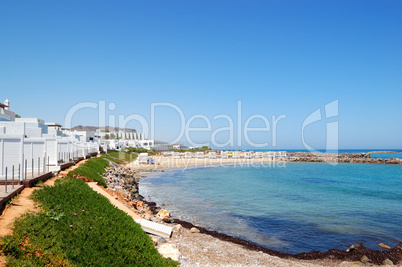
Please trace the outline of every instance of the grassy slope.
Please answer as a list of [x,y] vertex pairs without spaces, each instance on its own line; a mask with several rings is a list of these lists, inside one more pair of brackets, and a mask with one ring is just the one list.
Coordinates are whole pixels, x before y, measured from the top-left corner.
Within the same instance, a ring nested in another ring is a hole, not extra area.
[[153,245],[152,241],[132,219],[122,211],[112,206],[108,200],[91,189],[81,180],[69,177],[57,182],[54,186],[36,190],[32,197],[42,208],[42,212],[34,214],[28,214],[19,219],[15,223],[14,235],[3,238],[0,242],[1,249],[8,255],[8,264],[12,266],[42,266],[46,265],[87,266],[176,266],[177,263],[169,259],[162,258]]
[[98,182],[98,184],[104,186],[106,189],[107,185],[101,174],[105,173],[105,168],[110,165],[107,161],[102,158],[92,158],[86,161],[86,163],[81,165],[77,168],[74,170],[69,172],[69,176],[80,176],[85,177],[89,180]]
[[131,154],[123,152],[115,151],[113,151],[109,150],[108,153],[109,156],[123,160],[130,162],[136,159],[138,155],[137,153],[133,153]]

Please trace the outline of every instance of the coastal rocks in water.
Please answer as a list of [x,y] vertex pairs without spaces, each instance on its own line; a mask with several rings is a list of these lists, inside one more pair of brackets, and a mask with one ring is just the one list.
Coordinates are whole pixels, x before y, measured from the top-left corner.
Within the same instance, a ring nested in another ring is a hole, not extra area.
[[145,203],[142,201],[138,201],[134,203],[136,209],[142,211],[144,211],[145,207]]
[[171,222],[172,220],[171,215],[170,217],[170,213],[169,211],[165,209],[162,209],[157,213],[156,218],[161,220],[165,222]]
[[292,152],[288,153],[289,157],[288,160],[298,162],[326,162],[349,163],[367,163],[388,164],[402,164],[402,159],[394,158],[372,158],[370,153],[332,153],[316,154],[308,152]]
[[364,248],[363,244],[362,243],[359,243],[355,244],[349,247],[346,251],[347,252],[351,252],[351,251]]
[[181,254],[180,253],[176,246],[175,246],[172,244],[170,244],[166,243],[166,244],[159,245],[157,249],[160,254],[165,258],[170,258],[175,261],[178,261]]
[[391,249],[391,247],[383,243],[379,243],[378,245],[383,248],[390,249]]
[[152,213],[152,212],[146,203],[142,201],[136,201],[133,206],[141,213],[143,213],[151,215]]
[[119,166],[115,164],[111,164],[111,167],[107,168],[105,173],[103,174],[103,178],[104,178],[109,188],[115,190],[124,192],[132,200],[142,200],[142,198],[139,194],[138,183],[139,176],[136,172],[126,168],[123,166]]
[[194,227],[193,226],[190,230],[191,233],[200,233],[200,230],[198,228]]

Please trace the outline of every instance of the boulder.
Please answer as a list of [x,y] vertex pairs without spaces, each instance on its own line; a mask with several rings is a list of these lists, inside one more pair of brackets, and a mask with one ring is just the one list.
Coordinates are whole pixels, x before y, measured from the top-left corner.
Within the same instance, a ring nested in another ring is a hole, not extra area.
[[182,230],[182,226],[183,225],[180,224],[176,225],[173,229],[173,231],[178,232],[180,232]]
[[394,265],[392,261],[388,259],[386,259],[383,261],[383,265],[392,265],[390,266]]
[[361,257],[360,260],[361,262],[365,264],[370,262],[370,259],[365,255]]
[[194,227],[193,226],[190,230],[191,233],[200,233],[200,230],[198,228]]
[[172,220],[171,215],[170,217],[170,212],[164,209],[162,209],[157,213],[156,218],[159,219],[160,219],[165,222],[171,222]]

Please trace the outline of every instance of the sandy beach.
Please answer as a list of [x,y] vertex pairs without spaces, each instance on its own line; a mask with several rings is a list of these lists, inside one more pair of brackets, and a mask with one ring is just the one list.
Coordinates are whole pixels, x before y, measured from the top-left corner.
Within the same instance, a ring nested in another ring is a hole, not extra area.
[[166,157],[158,155],[159,156],[150,156],[150,158],[154,160],[155,164],[139,164],[134,161],[126,165],[130,168],[134,170],[156,170],[175,169],[175,168],[184,170],[188,168],[215,167],[231,165],[241,167],[245,166],[266,167],[284,167],[287,161],[286,159],[254,158],[249,159],[245,158],[180,158]]

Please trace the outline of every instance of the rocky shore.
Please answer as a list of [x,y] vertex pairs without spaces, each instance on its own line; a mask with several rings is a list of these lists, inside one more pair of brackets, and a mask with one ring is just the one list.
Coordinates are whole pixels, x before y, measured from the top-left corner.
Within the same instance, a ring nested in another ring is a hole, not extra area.
[[[315,251],[293,255],[267,249],[247,241],[203,228],[171,217],[169,211],[159,208],[155,202],[147,202],[139,193],[138,182],[144,174],[156,171],[155,169],[132,170],[123,166],[112,163],[103,176],[108,186],[107,191],[117,199],[145,219],[168,225],[174,228],[172,237],[168,239],[152,236],[155,245],[162,255],[179,261],[182,266],[207,265],[228,265],[303,266],[363,266],[399,264],[402,260],[402,242],[393,248],[385,250],[370,250],[359,244],[350,247],[348,251],[330,250],[326,253]],[[365,159],[362,153],[348,156],[348,158],[358,160]],[[306,158],[315,159],[312,157],[306,156]]]
[[313,162],[344,163],[365,163],[388,164],[402,164],[402,159],[394,158],[388,158],[384,159],[378,158],[372,158],[370,153],[354,153],[320,154],[315,154],[308,152],[295,152],[291,153],[287,152],[289,157],[288,160],[292,162]]

